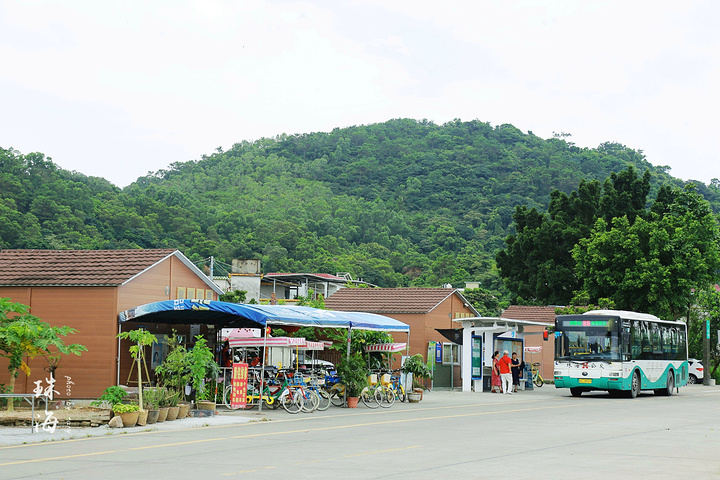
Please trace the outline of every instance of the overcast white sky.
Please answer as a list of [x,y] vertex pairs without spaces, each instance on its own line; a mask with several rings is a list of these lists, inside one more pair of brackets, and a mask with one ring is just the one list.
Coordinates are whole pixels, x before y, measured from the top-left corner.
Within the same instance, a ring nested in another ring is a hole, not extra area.
[[106,178],[122,188],[146,173],[179,161],[194,160],[240,141],[380,122],[400,117],[446,122],[455,118],[510,124],[548,139],[555,132],[571,133],[569,140],[582,147],[595,147],[607,140],[643,150],[651,164],[670,166],[672,176],[709,182],[720,177],[718,119],[720,105],[720,2],[712,0],[509,1],[339,0],[296,2],[242,0],[154,1],[0,0],[0,146],[27,153],[41,151],[63,168]]

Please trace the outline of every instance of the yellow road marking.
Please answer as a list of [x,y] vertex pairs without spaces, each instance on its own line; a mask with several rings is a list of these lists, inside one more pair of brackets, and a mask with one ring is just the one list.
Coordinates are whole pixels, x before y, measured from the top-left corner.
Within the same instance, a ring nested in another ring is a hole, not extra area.
[[[591,405],[578,403],[574,405],[559,405],[540,407],[507,409],[496,411],[488,411],[439,415],[430,417],[387,420],[346,425],[337,425],[315,428],[306,428],[276,432],[265,432],[226,437],[167,443],[140,447],[70,455],[59,457],[51,457],[0,463],[0,466],[4,466],[51,461],[125,452],[176,446],[223,441],[230,439],[242,439],[264,437],[268,437],[301,433],[316,432],[363,427],[404,423],[486,415],[513,413],[527,411],[573,408]],[[256,424],[260,422],[235,425],[242,427]],[[426,410],[444,409],[449,407],[438,407],[436,408],[427,408]],[[473,406],[480,406],[478,403]],[[593,406],[598,404],[593,402]]]

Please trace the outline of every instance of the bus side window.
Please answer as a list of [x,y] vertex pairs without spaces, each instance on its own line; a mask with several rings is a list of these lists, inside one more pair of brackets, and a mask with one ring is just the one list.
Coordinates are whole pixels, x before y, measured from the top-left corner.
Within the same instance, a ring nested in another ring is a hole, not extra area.
[[625,360],[630,360],[631,356],[630,350],[631,348],[631,337],[629,328],[624,328],[622,332],[622,360],[627,361]]

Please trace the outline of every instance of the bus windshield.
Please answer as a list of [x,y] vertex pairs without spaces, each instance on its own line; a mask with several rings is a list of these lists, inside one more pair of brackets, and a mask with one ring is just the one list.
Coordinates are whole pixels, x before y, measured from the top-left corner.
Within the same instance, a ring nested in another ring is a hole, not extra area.
[[556,359],[563,360],[571,360],[586,361],[593,360],[616,361],[621,360],[621,354],[618,339],[617,332],[610,331],[606,328],[594,328],[583,327],[579,328],[569,327],[556,332],[556,337],[555,341],[556,349]]

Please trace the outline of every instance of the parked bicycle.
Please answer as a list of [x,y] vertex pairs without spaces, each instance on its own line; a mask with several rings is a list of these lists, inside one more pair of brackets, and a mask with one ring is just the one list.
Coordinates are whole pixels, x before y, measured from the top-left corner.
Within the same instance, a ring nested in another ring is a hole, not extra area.
[[532,379],[534,384],[538,387],[542,387],[544,383],[544,381],[540,373],[540,372],[539,368],[541,364],[539,363],[532,363]]
[[407,396],[404,387],[401,382],[400,369],[396,369],[391,371],[392,375],[391,378],[391,382],[389,386],[393,391],[396,398],[402,402],[406,402]]

